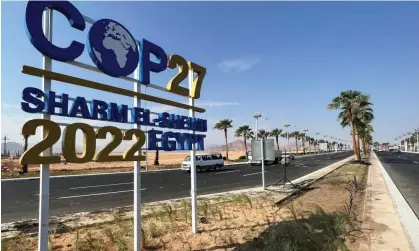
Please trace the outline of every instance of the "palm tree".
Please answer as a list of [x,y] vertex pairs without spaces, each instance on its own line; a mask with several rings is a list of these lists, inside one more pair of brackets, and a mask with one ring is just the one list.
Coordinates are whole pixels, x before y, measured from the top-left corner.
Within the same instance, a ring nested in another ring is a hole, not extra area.
[[228,161],[228,146],[227,133],[227,129],[233,127],[232,124],[232,120],[228,119],[224,119],[219,121],[214,125],[214,129],[221,130],[223,130],[225,135],[226,151],[226,158]]
[[265,139],[269,137],[270,136],[270,132],[266,131],[262,129],[260,131],[259,129],[258,136],[260,138]]
[[361,107],[357,107],[353,110],[354,120],[354,125],[356,129],[358,132],[358,145],[359,143],[359,138],[362,138],[363,153],[367,155],[367,140],[371,135],[373,131],[373,127],[372,127],[371,123],[374,118],[373,111],[373,109],[368,106],[365,106]]
[[247,139],[249,139],[253,137],[253,133],[251,128],[247,125],[243,125],[245,126],[241,126],[236,130],[235,135],[235,137],[243,137],[245,149],[245,154],[246,158],[248,158],[247,141]]
[[305,133],[299,133],[299,139],[301,139],[302,140],[303,154],[307,153],[305,151]]
[[276,142],[277,146],[277,150],[279,150],[279,137],[280,137],[283,130],[281,129],[277,129],[279,128],[272,130],[270,134],[270,136],[275,137]]
[[297,155],[298,153],[298,141],[300,133],[299,131],[295,131],[290,133],[289,132],[289,137],[293,137],[295,138],[296,150]]
[[347,91],[342,91],[339,96],[333,98],[330,104],[328,104],[327,109],[332,110],[340,110],[338,118],[342,127],[350,126],[352,138],[353,139],[354,157],[356,161],[360,161],[360,153],[359,144],[358,129],[355,124],[355,120],[356,116],[354,116],[355,109],[360,109],[367,108],[372,104],[369,102],[370,98],[369,95],[363,94],[358,91],[349,90]]

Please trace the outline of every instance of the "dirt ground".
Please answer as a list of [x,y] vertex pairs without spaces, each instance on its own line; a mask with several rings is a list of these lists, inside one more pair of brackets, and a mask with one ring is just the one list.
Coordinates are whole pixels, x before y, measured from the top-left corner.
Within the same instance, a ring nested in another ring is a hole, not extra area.
[[[347,165],[308,188],[292,201],[278,204],[269,194],[253,197],[242,194],[234,195],[219,200],[199,199],[199,233],[194,235],[191,231],[190,220],[190,205],[188,200],[182,201],[179,207],[175,208],[169,204],[153,208],[151,213],[143,216],[143,236],[144,250],[270,250],[274,251],[281,250],[345,250],[344,246],[351,250],[358,250],[359,244],[364,241],[362,229],[360,231],[364,194],[364,181],[366,166],[360,165]],[[113,215],[113,222],[82,228],[76,228],[62,232],[52,228],[50,239],[51,250],[133,250],[133,224],[132,219],[126,220],[122,213]],[[3,241],[3,250],[36,250],[36,238],[21,236],[19,238]],[[355,175],[358,183],[352,182]]]
[[[109,172],[128,171],[132,170],[133,166],[132,161],[122,162],[90,162],[81,164],[69,163],[65,164],[63,163],[50,165],[50,171],[79,171],[84,170]],[[148,162],[148,169],[153,170],[167,168],[179,168],[182,161],[189,155],[189,151],[181,152],[159,152],[159,166],[154,166],[155,152],[149,152],[147,160]],[[3,159],[1,160],[2,170],[2,174],[6,174],[8,172],[13,172],[17,173],[21,168],[18,163],[17,159],[13,160]],[[229,159],[233,160],[240,158],[238,157],[245,154],[241,151],[229,151]],[[35,172],[39,171],[39,165],[29,165],[29,172]],[[221,152],[223,156],[227,156],[225,152]],[[145,166],[145,162],[141,162],[141,166]],[[205,152],[197,152],[197,154]]]

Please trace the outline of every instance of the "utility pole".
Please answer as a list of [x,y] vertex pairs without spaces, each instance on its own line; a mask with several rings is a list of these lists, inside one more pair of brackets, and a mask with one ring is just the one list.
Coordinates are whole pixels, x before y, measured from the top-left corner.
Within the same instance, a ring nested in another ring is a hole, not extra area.
[[11,140],[8,138],[7,138],[6,134],[2,139],[4,142],[3,155],[6,156],[7,154],[7,140]]

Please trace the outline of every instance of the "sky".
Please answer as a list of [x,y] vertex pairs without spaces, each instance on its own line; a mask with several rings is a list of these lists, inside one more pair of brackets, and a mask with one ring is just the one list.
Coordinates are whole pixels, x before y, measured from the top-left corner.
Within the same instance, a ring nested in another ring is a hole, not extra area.
[[[97,20],[104,18],[113,19],[124,25],[136,39],[144,38],[159,45],[169,54],[177,54],[206,68],[207,74],[203,82],[200,99],[195,102],[199,106],[205,108],[208,112],[195,116],[209,120],[206,145],[221,144],[225,141],[223,132],[211,129],[217,121],[223,119],[233,119],[233,128],[228,132],[229,141],[234,140],[234,130],[245,124],[255,128],[254,112],[262,112],[259,129],[271,130],[291,123],[291,130],[308,129],[307,134],[313,136],[317,132],[347,140],[351,138],[347,128],[341,128],[337,119],[338,112],[326,110],[327,104],[343,90],[357,90],[370,94],[375,114],[373,140],[383,142],[394,142],[395,137],[419,127],[419,2],[82,2],[72,2],[81,13]],[[25,122],[41,115],[27,114],[20,110],[21,93],[24,88],[30,86],[41,88],[41,79],[20,73],[23,64],[42,68],[42,55],[33,47],[25,33],[24,22],[26,2],[1,2],[1,136],[7,135],[12,141],[21,142],[20,129]],[[61,13],[54,12],[53,43],[62,47],[66,46],[73,40],[85,43],[90,25],[82,32],[72,29]],[[66,93],[73,97],[80,96],[132,105],[132,99],[53,81],[52,89],[58,93]],[[131,83],[54,61],[53,71],[80,77],[129,89],[133,88]],[[151,83],[164,87],[177,71],[169,69],[163,72],[151,75]],[[168,111],[184,115],[189,112],[178,109],[173,109],[148,101],[146,107],[155,112]],[[188,99],[148,88],[147,93],[185,103]],[[86,48],[79,61],[93,65]],[[78,120],[53,116],[58,121],[70,123]],[[106,123],[86,121],[91,124],[102,125]],[[117,125],[124,129],[131,125]]]

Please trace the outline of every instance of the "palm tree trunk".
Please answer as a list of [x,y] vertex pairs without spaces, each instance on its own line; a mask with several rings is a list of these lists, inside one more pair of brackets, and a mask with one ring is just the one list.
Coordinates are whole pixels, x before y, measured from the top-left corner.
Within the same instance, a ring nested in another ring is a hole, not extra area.
[[354,157],[355,161],[359,161],[360,160],[357,149],[357,144],[355,132],[355,129],[352,124],[351,127],[353,143],[353,147]]
[[[24,152],[26,152],[28,147],[28,139],[29,135],[24,135],[24,142],[25,140],[24,147]],[[23,164],[22,167],[22,173],[27,173],[28,171],[28,164]]]
[[362,140],[363,152],[365,156],[367,154],[367,150],[366,141],[365,137],[362,137]]
[[228,153],[228,148],[227,133],[227,129],[224,129],[225,135],[226,149],[226,160],[230,159],[229,158]]
[[298,138],[296,136],[296,152],[298,155]]
[[247,144],[246,137],[248,135],[244,134],[244,138],[245,150],[245,154],[247,160],[248,158]]
[[357,126],[354,126],[355,142],[356,149],[355,152],[356,150],[356,155],[355,159],[356,161],[360,161],[361,160],[360,149],[360,144],[358,130],[356,127]]
[[279,139],[278,138],[280,137],[276,136],[276,139],[277,149],[279,152]]

